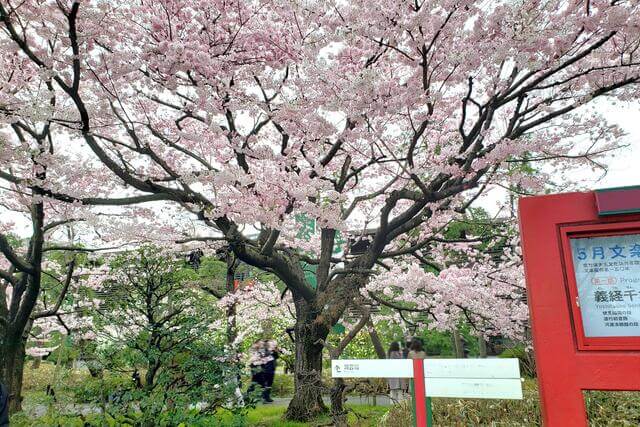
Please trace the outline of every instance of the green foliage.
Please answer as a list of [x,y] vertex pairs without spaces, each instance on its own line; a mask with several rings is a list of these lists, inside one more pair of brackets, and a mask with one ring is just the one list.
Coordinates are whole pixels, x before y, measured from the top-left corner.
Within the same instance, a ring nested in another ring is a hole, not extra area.
[[[437,426],[535,426],[540,424],[539,399],[535,380],[527,379],[524,383],[524,399],[520,401],[515,400],[453,399],[433,399],[434,421]],[[57,405],[51,404],[46,414],[36,418],[32,413],[34,404],[42,405],[41,392],[56,368],[46,361],[39,369],[26,368],[25,384],[29,384],[30,391],[25,394],[24,411],[11,417],[11,427],[40,426],[117,426],[142,424],[143,414],[135,411],[125,412],[110,411],[111,415],[93,413],[83,416],[71,414],[75,409],[69,400],[62,400],[59,393]],[[185,409],[171,413],[161,412],[153,425],[164,426],[179,426],[182,422],[186,426],[263,426],[287,426],[291,427],[329,425],[330,420],[327,416],[321,417],[308,424],[288,422],[281,420],[286,406],[260,406],[242,413],[219,409],[214,413],[206,415],[196,410]],[[584,393],[586,409],[591,426],[640,426],[640,392],[618,392],[588,391]],[[374,407],[346,404],[352,411],[349,416],[349,426],[359,426],[404,427],[411,424],[411,406],[409,400],[392,407]],[[61,375],[61,390],[71,385],[76,388],[81,381],[99,384],[98,380],[89,378],[87,372],[60,368],[67,373]],[[112,373],[113,378],[106,377],[104,384],[109,388],[118,389],[116,377],[127,378]]]
[[274,381],[272,387],[272,395],[282,397],[292,396],[294,392],[294,380],[293,375],[281,374],[275,374]]
[[86,378],[83,382],[72,387],[75,402],[84,403],[109,402],[113,400],[119,395],[132,389],[134,385],[131,376],[111,372],[107,372],[101,378]]
[[[283,420],[283,416],[286,409],[286,406],[260,406],[252,410],[242,419],[234,418],[228,414],[220,414],[208,424],[202,424],[207,426],[234,427],[239,426],[274,427],[297,427],[320,426],[332,425],[329,415],[322,416],[308,423],[288,421]],[[374,427],[378,425],[378,421],[388,408],[379,406],[353,405],[346,404],[349,411],[348,420],[348,425],[354,427]]]
[[531,353],[526,352],[524,345],[520,345],[505,349],[499,356],[501,358],[518,358],[523,375],[532,378],[536,376],[535,368],[535,363],[533,357]]
[[225,283],[227,267],[226,263],[213,257],[202,256],[199,268],[197,271],[197,275],[199,279],[203,280],[209,284],[221,285]]
[[[283,417],[286,407],[273,405],[271,406],[261,406],[240,415],[223,410],[219,410],[216,414],[206,417],[196,416],[194,411],[179,418],[168,419],[165,414],[158,417],[154,426],[199,427],[244,427],[248,426],[265,427],[296,427],[329,425],[331,418],[327,415],[319,418],[310,423],[284,421]],[[139,415],[116,415],[112,416],[99,414],[77,415],[64,414],[58,411],[50,411],[39,419],[34,419],[24,413],[18,413],[11,418],[11,427],[49,427],[54,426],[77,427],[114,427],[140,425],[141,421]],[[373,427],[378,425],[378,421],[388,408],[377,406],[355,405],[346,405],[349,410],[348,422],[349,426],[358,427]]]
[[25,373],[23,379],[23,394],[29,394],[32,401],[37,399],[38,403],[48,404],[54,400],[51,396],[46,394],[47,387],[53,388],[57,401],[62,401],[73,397],[73,390],[77,387],[86,382],[90,374],[85,370],[72,369],[60,364],[55,364],[48,361],[43,361],[38,368],[34,368],[34,364],[28,361],[25,366]]
[[450,333],[427,329],[422,329],[418,336],[423,339],[425,351],[428,356],[435,356],[448,357],[453,356],[455,352],[454,350]]
[[[373,359],[378,358],[371,343],[370,338],[367,332],[363,330],[357,334],[345,349],[341,357],[345,359]],[[329,338],[330,342],[333,346],[336,346],[346,333],[341,334],[331,334]]]
[[[223,406],[237,410],[234,394],[242,366],[236,361],[230,359],[208,328],[218,313],[206,303],[207,297],[194,286],[190,286],[197,277],[197,273],[169,254],[163,254],[158,248],[144,247],[136,251],[119,256],[111,264],[113,280],[110,290],[111,297],[106,299],[96,322],[103,336],[108,335],[109,344],[99,347],[97,357],[103,369],[128,373],[128,378],[112,393],[108,383],[109,377],[99,380],[104,382],[97,391],[90,388],[81,392],[81,398],[114,409],[110,414],[126,414],[144,425],[152,425],[167,416],[167,425],[174,425],[201,417]],[[192,403],[206,402],[201,410],[191,410]]]

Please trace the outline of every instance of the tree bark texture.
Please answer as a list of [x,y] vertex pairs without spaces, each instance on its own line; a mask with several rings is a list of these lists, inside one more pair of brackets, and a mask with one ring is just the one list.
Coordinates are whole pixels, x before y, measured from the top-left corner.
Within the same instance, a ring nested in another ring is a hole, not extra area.
[[296,306],[297,318],[295,328],[295,349],[296,353],[294,369],[295,375],[294,382],[295,388],[293,397],[287,409],[286,418],[290,420],[307,421],[327,411],[326,407],[322,399],[322,393],[324,389],[322,378],[322,359],[323,343],[329,332],[329,328],[320,322],[316,311],[306,302],[302,300],[296,300]]
[[25,340],[21,336],[16,340],[6,340],[0,351],[0,381],[6,386],[9,393],[9,412],[12,414],[21,410],[22,397],[21,393],[22,389],[25,353]]

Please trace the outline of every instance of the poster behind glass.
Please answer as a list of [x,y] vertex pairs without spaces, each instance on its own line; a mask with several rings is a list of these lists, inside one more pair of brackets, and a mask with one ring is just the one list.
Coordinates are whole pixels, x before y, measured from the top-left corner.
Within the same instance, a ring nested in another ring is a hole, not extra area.
[[585,337],[629,337],[640,336],[640,234],[629,235],[575,238],[570,239],[577,289]]

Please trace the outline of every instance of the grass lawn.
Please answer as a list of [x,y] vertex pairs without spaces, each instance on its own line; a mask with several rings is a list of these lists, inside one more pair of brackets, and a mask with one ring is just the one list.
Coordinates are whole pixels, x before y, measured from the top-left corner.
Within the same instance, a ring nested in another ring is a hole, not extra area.
[[[287,421],[283,421],[282,418],[287,407],[282,405],[261,405],[254,409],[249,411],[245,423],[240,425],[256,426],[257,427],[292,427],[329,425],[330,421],[330,416],[325,416],[318,418],[311,423],[306,423]],[[389,407],[359,405],[345,405],[350,409],[348,425],[358,427],[373,427],[378,425],[378,421],[387,411]],[[228,426],[239,425],[234,423],[233,417],[229,414],[225,414],[218,418],[217,422],[222,423],[213,425]]]
[[[45,427],[56,426],[83,427],[93,425],[102,427],[105,423],[84,424],[96,420],[96,414],[88,415],[85,420],[76,414],[83,407],[90,406],[89,400],[83,398],[89,392],[96,393],[102,383],[93,382],[85,371],[64,368],[56,370],[53,365],[44,362],[39,369],[27,369],[25,373],[24,404],[25,411],[12,417],[12,427]],[[528,427],[540,425],[540,412],[537,386],[535,380],[527,379],[524,384],[524,400],[433,399],[434,423],[439,426],[463,426]],[[585,393],[585,408],[592,426],[640,426],[640,392],[613,392],[591,391]],[[261,405],[249,411],[243,419],[235,419],[232,414],[223,410],[194,427],[286,426],[329,426],[331,418],[327,415],[308,423],[282,421],[286,406],[282,404],[270,405]],[[349,425],[357,427],[379,426],[384,427],[405,427],[411,424],[412,406],[408,403],[389,407],[347,404],[347,408],[352,410],[349,416]],[[292,380],[287,376],[280,375],[278,381],[278,396],[290,396],[292,392]],[[57,403],[53,403],[51,397],[45,394],[46,383],[55,385]],[[119,383],[115,382],[110,387],[117,388]]]

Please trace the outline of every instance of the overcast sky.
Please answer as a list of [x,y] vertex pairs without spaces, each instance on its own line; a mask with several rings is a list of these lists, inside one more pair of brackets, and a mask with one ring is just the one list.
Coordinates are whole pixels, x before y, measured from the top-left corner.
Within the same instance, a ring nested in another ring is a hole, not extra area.
[[604,188],[621,186],[640,185],[640,103],[636,104],[621,104],[609,107],[610,111],[607,111],[607,117],[612,121],[619,125],[627,134],[623,139],[622,143],[630,146],[618,150],[608,162],[609,166],[609,172],[600,182],[595,184],[594,188]]
[[[625,134],[619,142],[624,147],[614,151],[599,162],[607,165],[608,171],[603,178],[601,170],[595,172],[586,166],[577,169],[568,174],[569,178],[584,190],[588,190],[636,185],[640,185],[640,102],[630,103],[619,103],[612,105],[610,99],[604,99],[595,103],[595,108],[601,109],[607,120],[621,127]],[[508,214],[505,203],[508,199],[506,190],[500,189],[493,189],[483,197],[479,199],[477,205],[487,210],[493,215]]]

